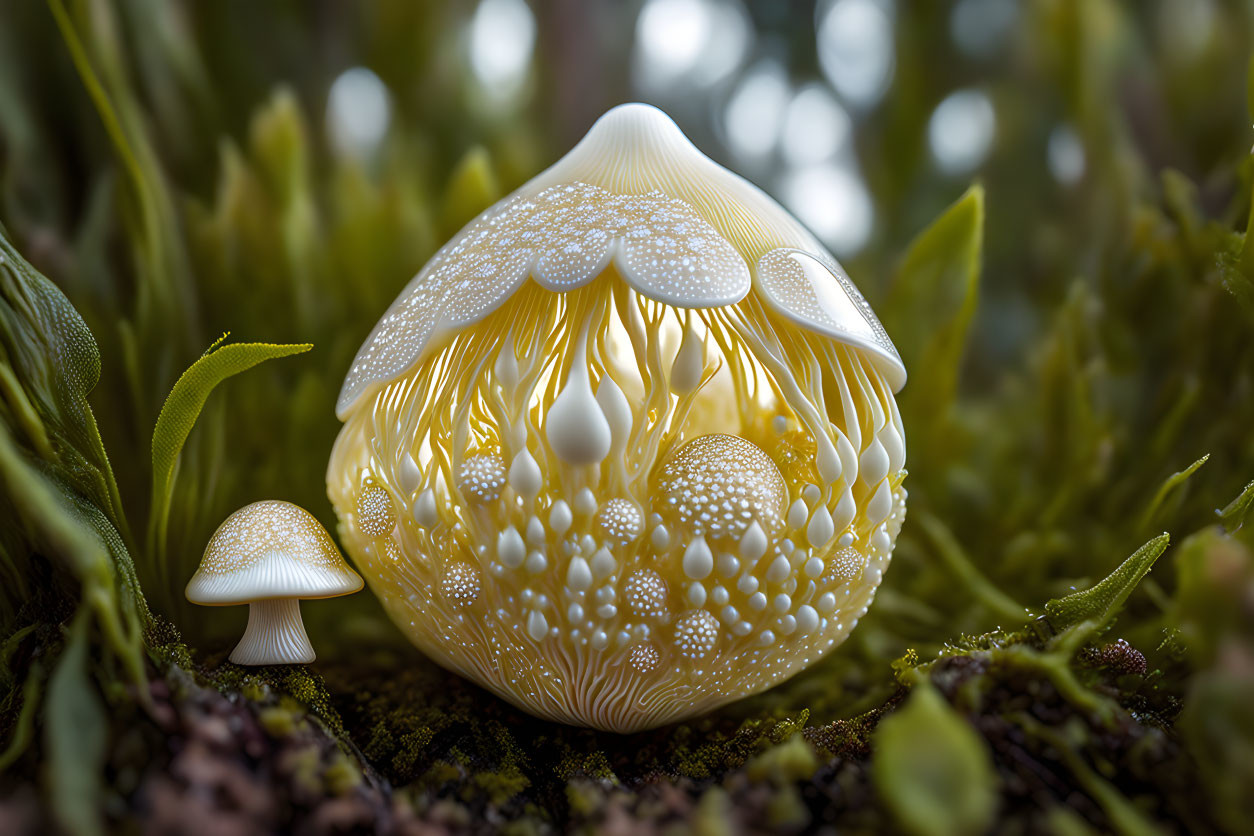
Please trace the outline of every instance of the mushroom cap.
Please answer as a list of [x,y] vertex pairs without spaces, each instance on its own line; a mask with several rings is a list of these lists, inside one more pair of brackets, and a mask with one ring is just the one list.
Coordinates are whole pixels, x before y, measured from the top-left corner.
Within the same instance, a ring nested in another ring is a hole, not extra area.
[[314,516],[302,508],[286,501],[268,500],[253,503],[235,511],[219,527],[210,539],[199,567],[187,585],[185,593],[188,600],[200,605],[236,605],[264,599],[289,598],[311,599],[335,597],[356,592],[363,587],[363,580],[344,560],[330,536]]
[[664,112],[645,104],[624,104],[607,111],[569,154],[468,224],[431,258],[385,313],[358,352],[341,389],[336,412],[343,420],[366,393],[405,374],[445,337],[490,315],[529,279],[555,292],[572,290],[592,281],[611,265],[640,294],[671,306],[705,308],[735,304],[755,288],[776,313],[804,328],[858,348],[868,356],[896,392],[905,384],[906,371],[896,350],[872,309],[837,261],[802,224],[760,189],[702,154]]

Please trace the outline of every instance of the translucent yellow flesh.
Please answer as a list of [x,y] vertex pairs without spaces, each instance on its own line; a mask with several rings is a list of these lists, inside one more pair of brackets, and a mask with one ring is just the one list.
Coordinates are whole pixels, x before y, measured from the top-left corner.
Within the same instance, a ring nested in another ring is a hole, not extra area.
[[[593,282],[561,294],[527,282],[504,306],[430,351],[411,371],[354,404],[333,452],[327,479],[346,546],[396,623],[431,657],[541,717],[619,731],[638,730],[692,715],[773,685],[808,666],[841,642],[865,611],[885,569],[904,514],[904,436],[889,387],[862,353],[782,321],[752,291],[736,305],[691,311],[646,299],[610,266]],[[395,514],[379,505],[385,494]]]

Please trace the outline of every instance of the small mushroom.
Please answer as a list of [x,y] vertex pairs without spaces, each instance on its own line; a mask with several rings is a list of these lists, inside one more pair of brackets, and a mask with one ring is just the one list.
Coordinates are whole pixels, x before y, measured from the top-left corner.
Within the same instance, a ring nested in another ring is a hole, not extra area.
[[232,662],[243,665],[296,664],[312,662],[316,657],[301,620],[299,600],[337,597],[356,592],[364,586],[361,577],[347,565],[328,533],[310,513],[292,503],[271,500],[253,503],[234,512],[220,526],[209,541],[200,565],[184,591],[188,600],[196,604],[214,606],[249,604],[249,617],[244,635],[229,657]]

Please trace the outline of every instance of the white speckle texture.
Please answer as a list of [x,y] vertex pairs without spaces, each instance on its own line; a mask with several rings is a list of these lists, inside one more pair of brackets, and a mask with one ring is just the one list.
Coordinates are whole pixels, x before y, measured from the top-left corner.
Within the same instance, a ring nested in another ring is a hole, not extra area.
[[659,192],[618,195],[597,186],[575,182],[509,198],[482,215],[445,246],[429,262],[392,305],[357,354],[340,394],[338,410],[342,415],[370,384],[393,379],[417,362],[429,340],[443,332],[473,324],[492,312],[529,277],[550,290],[568,291],[592,281],[613,261],[621,276],[644,295],[661,302],[692,307],[706,307],[738,302],[751,288],[748,267],[736,249],[686,203]]
[[746,439],[726,434],[712,434],[697,438],[680,447],[663,466],[659,489],[674,504],[674,511],[680,523],[697,534],[724,535],[739,539],[756,519],[764,528],[774,530],[780,527],[782,509],[787,495],[786,488],[777,466],[766,453]]
[[691,659],[703,659],[714,649],[719,637],[719,623],[712,614],[705,610],[695,610],[684,615],[677,623],[675,629],[675,645],[680,654]]
[[479,454],[467,458],[460,468],[459,479],[461,489],[483,503],[496,502],[506,482],[506,473],[503,460],[497,454]]

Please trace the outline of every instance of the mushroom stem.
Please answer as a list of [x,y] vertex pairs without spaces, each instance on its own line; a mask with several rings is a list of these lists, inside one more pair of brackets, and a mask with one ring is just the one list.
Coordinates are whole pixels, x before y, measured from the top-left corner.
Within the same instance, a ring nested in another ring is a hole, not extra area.
[[301,616],[299,599],[293,598],[259,600],[249,603],[249,616],[245,633],[229,657],[233,663],[245,665],[300,664],[314,661],[315,654],[304,628]]

